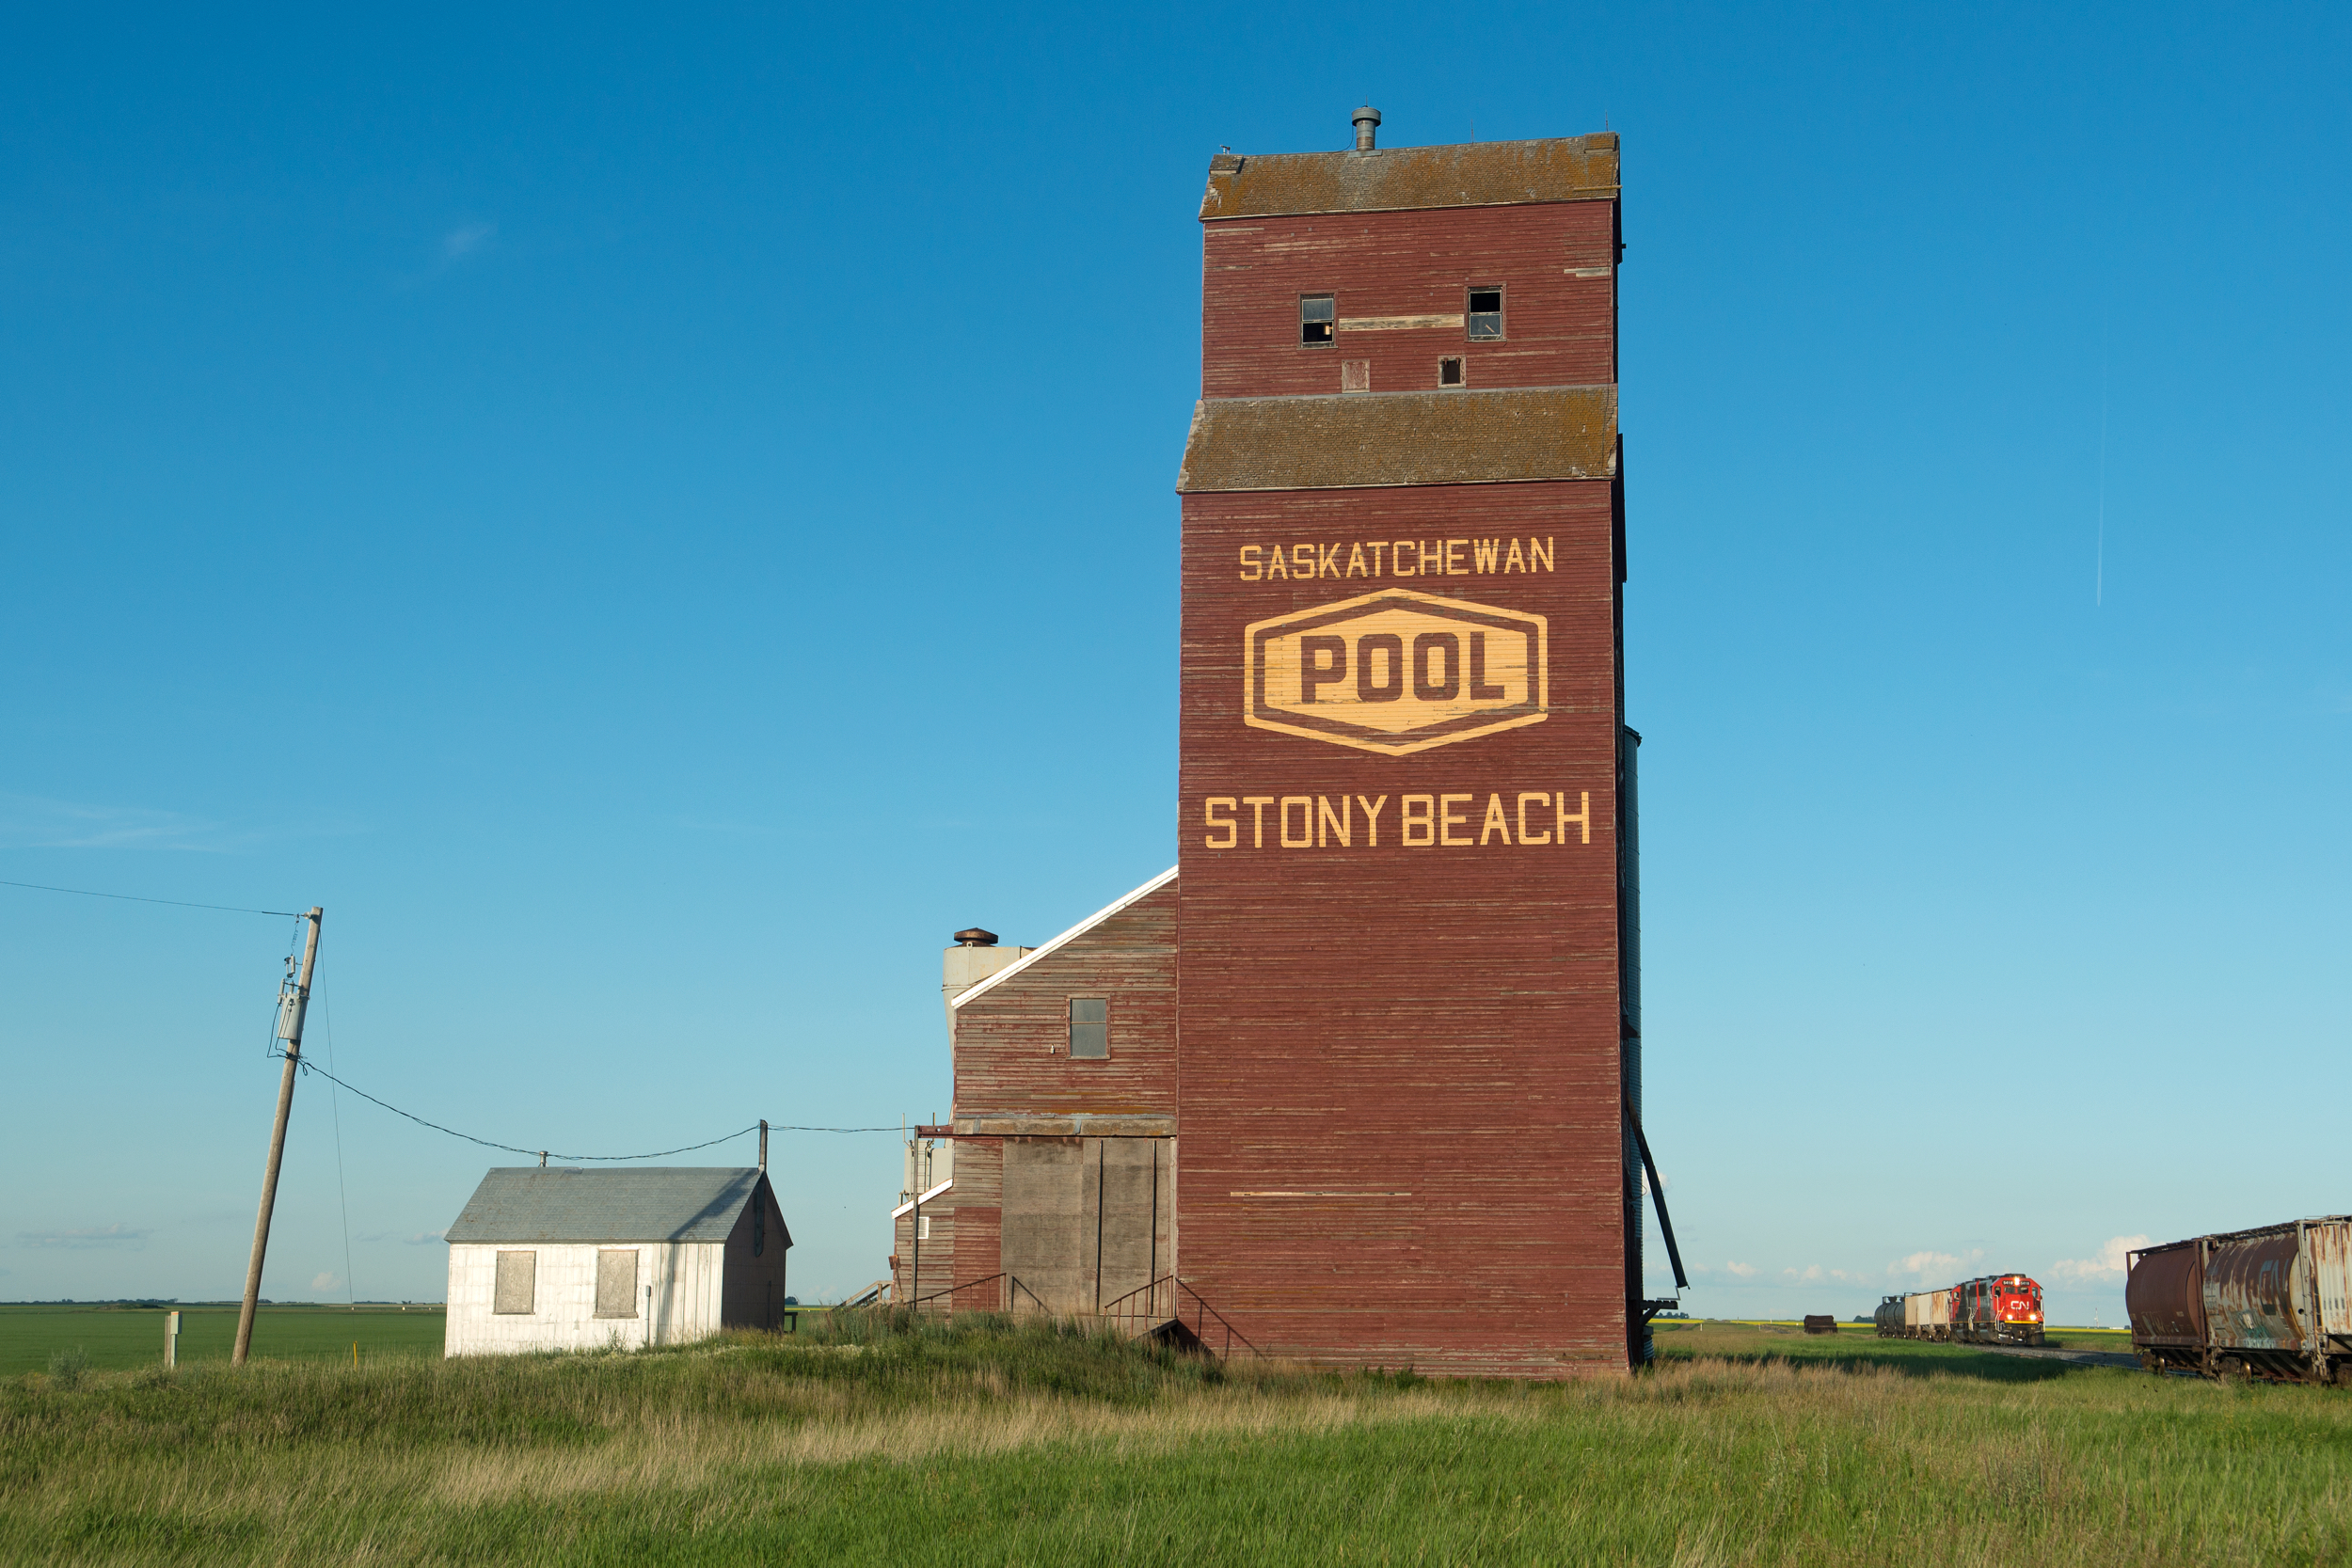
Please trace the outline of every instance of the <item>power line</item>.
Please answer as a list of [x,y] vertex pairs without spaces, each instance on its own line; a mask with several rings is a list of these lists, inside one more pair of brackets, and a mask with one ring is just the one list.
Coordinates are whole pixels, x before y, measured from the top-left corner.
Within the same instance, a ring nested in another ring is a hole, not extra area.
[[97,896],[127,901],[135,901],[230,912],[243,912],[288,918],[302,918],[296,911],[279,911],[124,895],[0,879],[0,885],[88,896]]
[[[518,1154],[542,1155],[555,1160],[603,1163],[653,1159],[709,1148],[757,1132],[757,1123],[705,1142],[650,1153],[612,1156],[558,1152],[503,1144],[459,1132],[405,1111],[354,1086],[308,1058],[299,1058],[298,1065],[305,1071],[314,1073],[376,1105],[421,1126],[485,1147]],[[787,1127],[771,1124],[771,1131],[841,1133],[899,1132],[898,1127],[833,1128],[821,1127]]]

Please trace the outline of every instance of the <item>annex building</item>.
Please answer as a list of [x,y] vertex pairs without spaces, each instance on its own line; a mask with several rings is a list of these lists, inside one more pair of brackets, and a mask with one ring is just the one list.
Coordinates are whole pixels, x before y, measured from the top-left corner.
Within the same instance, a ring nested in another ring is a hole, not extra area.
[[1623,709],[1624,459],[1617,421],[1620,150],[1614,135],[1381,150],[1367,108],[1350,151],[1213,157],[1202,204],[1202,384],[1182,463],[1181,734],[1177,865],[1033,950],[966,930],[946,960],[955,1108],[917,1147],[896,1222],[894,1288],[927,1307],[1104,1313],[1133,1327],[1329,1363],[1408,1365],[1432,1373],[1551,1377],[1623,1370],[1646,1354],[1645,1294],[1635,736]]
[[445,1355],[573,1349],[627,1349],[690,1342],[735,1327],[777,1329],[785,1321],[790,1234],[763,1167],[491,1168],[450,1228]]

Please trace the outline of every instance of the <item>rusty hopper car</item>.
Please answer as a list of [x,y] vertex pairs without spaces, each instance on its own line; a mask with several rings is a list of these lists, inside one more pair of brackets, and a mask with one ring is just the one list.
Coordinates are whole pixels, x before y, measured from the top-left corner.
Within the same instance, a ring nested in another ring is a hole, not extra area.
[[1982,1343],[2039,1345],[2044,1340],[2042,1287],[2023,1274],[1979,1277],[1942,1290],[1884,1297],[1873,1316],[1879,1337]]
[[2194,1238],[2131,1253],[2126,1299],[2136,1354],[2150,1371],[2183,1370],[2212,1376],[2352,1385],[2352,1217],[2337,1215]]

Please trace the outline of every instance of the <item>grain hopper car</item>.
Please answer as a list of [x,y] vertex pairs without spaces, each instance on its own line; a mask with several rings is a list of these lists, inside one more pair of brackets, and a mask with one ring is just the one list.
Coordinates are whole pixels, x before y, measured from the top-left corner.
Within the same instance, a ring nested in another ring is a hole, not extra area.
[[2148,1371],[2186,1370],[2208,1376],[2352,1385],[2352,1215],[2336,1215],[2198,1237],[2131,1253],[2125,1294],[2136,1354]]

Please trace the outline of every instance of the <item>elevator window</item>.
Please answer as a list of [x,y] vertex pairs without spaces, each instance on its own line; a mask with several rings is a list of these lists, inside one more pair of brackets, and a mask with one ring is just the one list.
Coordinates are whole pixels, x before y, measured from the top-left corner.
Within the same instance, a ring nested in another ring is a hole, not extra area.
[[1300,341],[1302,346],[1315,347],[1331,346],[1335,340],[1336,307],[1335,296],[1328,294],[1300,296],[1299,304]]
[[1504,337],[1503,293],[1500,286],[1473,287],[1468,291],[1466,319],[1468,339],[1472,341],[1500,341]]
[[1069,1054],[1075,1059],[1104,1059],[1108,1057],[1107,1021],[1107,1000],[1101,998],[1071,998],[1069,1004]]

